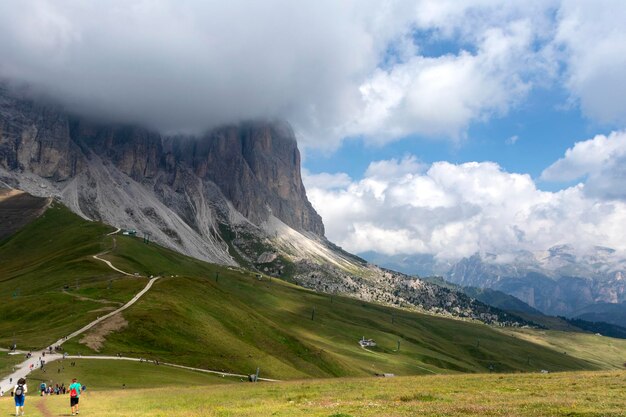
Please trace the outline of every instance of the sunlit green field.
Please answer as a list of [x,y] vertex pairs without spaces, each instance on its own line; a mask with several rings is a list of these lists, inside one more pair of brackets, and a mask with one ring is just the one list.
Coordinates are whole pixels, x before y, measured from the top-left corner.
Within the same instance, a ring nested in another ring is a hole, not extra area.
[[[214,385],[191,387],[170,386],[165,388],[87,392],[81,399],[81,415],[97,417],[144,417],[239,416],[330,417],[474,416],[624,416],[626,404],[624,388],[626,373],[622,372],[535,374],[422,376],[418,377],[315,380],[302,382]],[[48,416],[69,415],[69,401],[67,396],[33,397],[27,399],[27,416]],[[0,410],[12,411],[11,399],[5,397],[0,403]]]
[[503,332],[558,351],[563,352],[570,356],[574,356],[578,357],[605,369],[624,369],[626,366],[626,339],[619,339],[587,333],[541,330],[533,329],[502,329]]
[[[148,388],[185,385],[190,386],[201,386],[213,384],[241,383],[240,378],[236,377],[223,377],[213,374],[200,372],[143,362],[135,362],[120,360],[84,359],[76,360],[67,359],[63,361],[52,362],[45,373],[40,370],[33,371],[28,377],[29,383],[38,386],[43,382],[49,385],[64,384],[68,387],[72,378],[76,378],[91,391],[113,390],[123,388],[127,389]],[[71,362],[75,362],[75,366],[71,366]]]

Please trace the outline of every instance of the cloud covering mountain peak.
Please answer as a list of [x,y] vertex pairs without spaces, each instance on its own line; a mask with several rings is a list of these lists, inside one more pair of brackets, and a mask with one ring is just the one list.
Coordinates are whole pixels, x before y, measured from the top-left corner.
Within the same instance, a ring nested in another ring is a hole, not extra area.
[[620,87],[626,84],[624,68],[623,56],[625,7],[598,7],[587,2],[528,1],[523,3],[476,0],[462,2],[433,0],[400,1],[299,1],[273,0],[258,2],[235,0],[230,2],[117,0],[105,2],[78,2],[70,0],[21,0],[0,3],[0,78],[25,84],[60,101],[67,109],[106,118],[143,124],[166,132],[201,131],[218,124],[252,118],[285,118],[294,125],[304,146],[332,149],[347,137],[362,137],[372,143],[385,143],[413,134],[460,140],[471,124],[499,117],[520,104],[532,89],[553,84],[563,88],[588,116],[601,122],[626,120]]

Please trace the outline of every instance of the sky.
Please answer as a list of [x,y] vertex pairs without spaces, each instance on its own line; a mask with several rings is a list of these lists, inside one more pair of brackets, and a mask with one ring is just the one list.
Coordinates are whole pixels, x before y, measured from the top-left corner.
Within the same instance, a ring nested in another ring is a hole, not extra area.
[[293,124],[303,156],[303,172],[309,198],[324,220],[328,239],[355,253],[373,251],[388,255],[430,254],[444,261],[484,252],[506,255],[519,250],[544,250],[554,245],[569,244],[584,252],[595,245],[609,246],[626,255],[626,80],[626,3],[620,0],[576,1],[404,0],[269,0],[261,1],[135,0],[88,2],[73,0],[9,0],[0,2],[0,78],[61,102],[69,110],[108,120],[139,123],[166,133],[197,133],[219,124],[257,118],[281,118]]

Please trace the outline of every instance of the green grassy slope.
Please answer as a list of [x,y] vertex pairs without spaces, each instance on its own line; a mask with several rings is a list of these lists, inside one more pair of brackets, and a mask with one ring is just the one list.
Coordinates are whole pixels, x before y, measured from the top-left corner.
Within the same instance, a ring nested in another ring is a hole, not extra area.
[[626,340],[607,337],[586,333],[549,330],[511,329],[502,329],[503,332],[547,347],[561,352],[565,352],[569,355],[576,356],[605,369],[623,369],[626,365]]
[[[184,386],[202,386],[218,384],[240,383],[240,378],[228,377],[160,365],[119,360],[83,359],[77,360],[67,360],[51,363],[45,373],[40,370],[33,371],[28,378],[29,388],[34,389],[44,382],[48,385],[63,384],[68,387],[71,382],[72,378],[76,378],[87,387],[88,392],[96,391],[122,389],[123,385],[125,389],[131,389]],[[70,365],[72,361],[76,363],[75,367]]]
[[[104,256],[122,269],[147,275],[165,275],[136,305],[122,313],[129,324],[107,336],[101,353],[146,357],[204,368],[250,373],[259,365],[263,376],[282,378],[371,375],[377,373],[411,374],[452,372],[521,371],[598,369],[604,365],[586,361],[542,345],[499,332],[485,325],[398,310],[348,298],[319,294],[279,280],[258,281],[252,273],[205,263],[130,237],[103,235],[110,229],[100,224],[86,222],[58,205],[0,246],[0,259],[4,259],[0,284],[5,302],[1,304],[0,342],[8,345],[15,332],[19,345],[43,346],[100,314],[97,310],[127,300],[146,283],[145,279],[118,276],[101,263],[91,259],[91,254],[114,247],[111,253]],[[94,353],[78,342],[80,338],[68,342],[65,349],[71,353]],[[356,343],[362,336],[375,339],[379,347],[365,350]],[[10,294],[18,286],[22,289],[14,299]],[[63,292],[63,285],[69,285],[72,295]],[[76,279],[80,289],[71,288]],[[112,288],[108,288],[109,279],[113,279]],[[104,304],[90,300],[106,300]]]
[[[496,372],[543,369],[562,370],[585,369],[594,366],[573,357],[499,333],[485,325],[397,310],[348,298],[315,293],[279,280],[257,280],[253,274],[206,264],[134,238],[117,237],[117,249],[105,257],[124,268],[140,271],[148,275],[165,274],[166,278],[158,281],[144,299],[123,314],[130,326],[109,336],[102,353],[150,357],[201,367],[248,373],[260,366],[264,375],[279,378],[369,375],[376,373],[418,374],[436,372],[485,372],[491,366]],[[363,336],[375,339],[380,346],[370,350],[362,349],[356,342]],[[66,348],[73,352],[94,353],[76,342],[71,342]],[[395,351],[400,340],[400,352]]]
[[19,349],[41,348],[91,321],[102,314],[102,308],[117,306],[131,298],[146,283],[146,279],[131,279],[125,278],[91,256],[107,248],[102,236],[113,229],[100,223],[86,221],[71,213],[67,208],[57,204],[40,217],[0,244],[0,346],[8,347],[15,339]]
[[15,365],[21,363],[24,359],[24,355],[8,355],[8,353],[4,351],[0,351],[0,375],[4,375],[10,373]]

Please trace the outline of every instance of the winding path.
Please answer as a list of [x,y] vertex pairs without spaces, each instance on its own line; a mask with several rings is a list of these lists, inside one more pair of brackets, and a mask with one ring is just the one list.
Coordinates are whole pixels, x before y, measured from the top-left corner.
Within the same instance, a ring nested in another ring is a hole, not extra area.
[[79,335],[92,328],[96,325],[112,316],[121,312],[125,310],[131,306],[141,298],[152,286],[155,281],[161,278],[157,276],[151,279],[145,287],[131,299],[131,300],[121,307],[95,320],[76,331],[67,336],[60,339],[51,346],[60,346],[65,342]]
[[134,276],[134,274],[129,273],[115,267],[110,261],[100,258],[99,255],[105,254],[103,253],[100,254],[91,256],[93,258],[100,261],[105,263],[106,264],[112,269],[122,274],[129,276]]
[[[103,255],[111,251],[105,251],[92,256],[92,258],[105,263],[106,264],[112,269],[122,274],[129,276],[137,276],[135,275],[127,272],[120,269],[116,267],[109,261],[105,259],[100,258],[99,256]],[[107,234],[107,236],[111,236],[116,234],[120,232],[122,230],[119,228],[116,230]],[[115,238],[113,238],[113,245],[114,243],[113,249],[115,249],[116,243]]]
[[[60,339],[50,346],[60,346],[65,342],[87,331],[107,319],[127,309],[139,300],[152,286],[161,277],[157,276],[150,279],[146,286],[129,301],[121,307],[91,322],[80,329]],[[11,374],[0,380],[0,389],[8,393],[19,378],[25,377],[33,370],[39,368],[40,358],[38,350],[32,357],[15,366],[14,370]],[[191,367],[170,363],[159,363],[161,365],[224,376],[239,377],[246,378],[249,376],[245,375]],[[141,362],[141,360],[137,358],[109,356],[68,356],[65,358],[76,359],[122,360]],[[122,274],[129,276],[137,276],[115,267],[110,261],[98,257],[108,252],[103,252],[91,257],[107,264],[110,268]],[[56,353],[46,353],[44,360],[48,364],[57,360],[63,359],[63,355]],[[278,380],[263,378],[259,378],[259,380],[271,382],[278,382]],[[122,229],[118,228],[116,231],[106,234],[109,236],[117,233]],[[19,352],[24,356],[27,352]]]
[[[108,318],[125,310],[138,301],[152,286],[160,277],[154,277],[148,282],[146,286],[129,301],[119,308],[91,322],[80,329],[60,339],[50,346],[60,346],[65,342],[87,331]],[[8,392],[19,378],[25,377],[33,370],[39,367],[41,358],[37,352],[30,358],[15,366],[13,372],[6,377],[0,380],[0,389]],[[46,353],[44,360],[49,363],[63,358],[63,355],[55,353]],[[93,255],[94,258],[106,263],[109,267],[118,272],[130,276],[136,276],[127,272],[121,270],[112,265],[109,261],[99,258],[98,255]],[[120,231],[119,227],[117,230],[106,235],[112,235]],[[27,355],[23,351],[22,355]],[[99,254],[100,256],[106,252]]]

